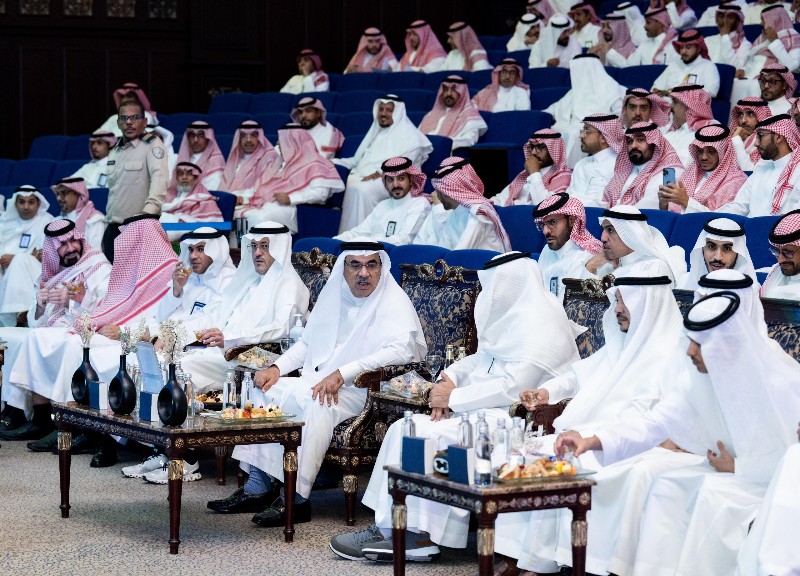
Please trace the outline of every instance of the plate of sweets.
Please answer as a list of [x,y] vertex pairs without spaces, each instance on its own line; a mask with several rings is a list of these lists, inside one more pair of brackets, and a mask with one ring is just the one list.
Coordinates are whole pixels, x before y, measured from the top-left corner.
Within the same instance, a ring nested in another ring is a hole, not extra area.
[[246,403],[243,408],[236,408],[230,407],[226,408],[221,412],[203,413],[208,416],[217,419],[223,423],[233,423],[250,422],[255,420],[270,421],[285,421],[295,417],[296,415],[283,412],[276,404],[270,403],[266,407],[262,406],[256,407],[251,403]]
[[575,463],[567,460],[559,460],[554,457],[541,456],[536,458],[528,458],[525,464],[504,464],[494,471],[493,476],[494,481],[502,483],[548,482],[567,481],[586,477],[596,472],[579,468]]
[[256,346],[246,351],[241,353],[236,357],[235,361],[238,366],[259,370],[263,369],[271,365],[279,356]]
[[214,390],[195,395],[195,400],[203,403],[206,410],[213,410],[218,411],[222,410],[222,391],[212,391]]

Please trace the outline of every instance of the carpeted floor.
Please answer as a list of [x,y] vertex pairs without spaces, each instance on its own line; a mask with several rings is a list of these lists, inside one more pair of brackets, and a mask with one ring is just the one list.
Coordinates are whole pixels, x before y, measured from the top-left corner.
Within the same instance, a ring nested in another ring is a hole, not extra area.
[[[356,527],[348,528],[344,521],[344,502],[341,490],[319,490],[312,494],[313,522],[297,525],[293,544],[284,543],[282,529],[263,529],[250,522],[251,514],[217,515],[206,509],[206,501],[226,497],[235,489],[234,464],[229,461],[227,486],[218,486],[214,478],[214,463],[209,457],[201,461],[202,480],[183,484],[180,555],[169,555],[167,487],[123,477],[119,468],[137,462],[139,451],[120,451],[121,463],[111,468],[91,469],[89,455],[73,456],[70,498],[70,519],[61,519],[57,455],[29,453],[24,442],[3,442],[0,451],[0,492],[3,504],[0,519],[0,572],[3,576],[52,575],[60,574],[101,576],[110,575],[253,575],[392,575],[392,564],[344,561],[330,551],[327,544],[333,535],[367,526],[373,518],[370,510],[358,504]],[[477,573],[474,532],[466,550],[443,549],[442,557],[430,564],[411,564],[406,568],[409,575],[456,576]],[[359,479],[362,491],[367,482],[367,476]]]

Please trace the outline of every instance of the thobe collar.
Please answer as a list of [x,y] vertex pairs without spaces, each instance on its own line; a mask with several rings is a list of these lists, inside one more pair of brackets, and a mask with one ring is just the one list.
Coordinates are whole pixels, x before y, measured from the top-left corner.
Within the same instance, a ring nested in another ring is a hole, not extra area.
[[576,246],[572,240],[568,239],[560,249],[555,251],[551,250],[555,255],[558,260],[562,259],[570,253]]
[[601,162],[614,155],[614,150],[610,147],[608,147],[588,157],[595,162]]

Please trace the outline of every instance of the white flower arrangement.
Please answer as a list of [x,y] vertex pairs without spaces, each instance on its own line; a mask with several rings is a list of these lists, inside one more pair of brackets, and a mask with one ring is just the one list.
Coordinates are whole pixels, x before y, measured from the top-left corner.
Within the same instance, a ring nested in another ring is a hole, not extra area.
[[159,324],[158,338],[164,344],[161,351],[165,364],[171,364],[175,363],[180,359],[184,352],[183,348],[187,341],[187,333],[181,320],[168,320]]
[[90,341],[97,331],[97,326],[93,323],[91,315],[89,312],[84,311],[81,315],[76,318],[74,322],[74,330],[80,337],[84,348],[90,348]]
[[141,318],[137,326],[134,330],[128,325],[121,328],[119,336],[122,354],[125,355],[132,353],[136,353],[138,349],[136,343],[140,341],[147,331],[146,322],[144,318]]

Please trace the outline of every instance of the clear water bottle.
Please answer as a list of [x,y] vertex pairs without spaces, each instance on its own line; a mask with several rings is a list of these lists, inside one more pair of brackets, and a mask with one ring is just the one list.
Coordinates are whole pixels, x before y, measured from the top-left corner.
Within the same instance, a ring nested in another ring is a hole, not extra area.
[[458,348],[458,352],[456,356],[456,361],[459,361],[463,359],[467,356],[466,349],[463,345]]
[[223,385],[222,404],[223,409],[231,407],[236,409],[236,396],[234,374],[234,370],[229,368],[226,372],[226,378]]
[[454,363],[455,359],[454,354],[454,347],[451,343],[446,345],[445,354],[444,367],[445,369]]
[[508,458],[509,464],[521,466],[525,464],[524,451],[525,432],[523,419],[519,417],[513,417],[511,430],[509,431]]
[[508,462],[509,431],[506,427],[506,422],[504,418],[497,418],[497,426],[492,435],[492,446],[493,460],[501,464]]
[[477,438],[478,432],[478,427],[482,422],[486,424],[485,415],[485,411],[481,410],[477,410],[477,419],[473,429],[473,439]]
[[457,442],[460,446],[468,448],[473,447],[473,431],[471,423],[469,421],[469,414],[465,412],[461,414],[461,421],[459,424],[457,432]]
[[186,395],[188,408],[187,413],[188,416],[195,416],[198,411],[197,403],[201,404],[199,410],[202,411],[202,403],[196,400],[194,386],[190,373],[184,373],[184,391]]
[[138,365],[133,365],[130,369],[130,375],[136,389],[136,400],[134,409],[133,414],[135,418],[138,418],[139,412],[139,407],[141,391],[142,382],[140,369]]
[[491,472],[492,468],[491,459],[491,441],[489,435],[488,425],[484,420],[478,422],[477,429],[477,435],[475,443],[475,463],[474,484],[482,486],[492,485],[492,479]]
[[415,424],[412,417],[414,413],[407,409],[404,413],[403,428],[402,427],[404,437],[416,437]]
[[246,371],[243,377],[241,391],[241,406],[243,407],[247,404],[252,404],[252,391],[254,383],[253,382],[252,374],[250,371]]

